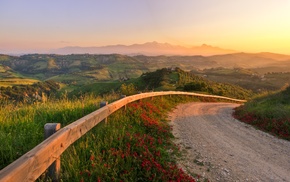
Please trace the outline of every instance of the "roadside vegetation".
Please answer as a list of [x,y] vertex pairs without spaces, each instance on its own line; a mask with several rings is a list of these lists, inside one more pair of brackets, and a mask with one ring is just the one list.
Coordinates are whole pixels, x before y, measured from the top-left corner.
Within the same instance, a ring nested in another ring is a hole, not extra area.
[[267,94],[260,95],[259,97],[255,98],[248,102],[244,105],[236,109],[234,116],[238,119],[244,122],[252,125],[262,130],[284,139],[290,140],[290,87],[286,87],[282,91],[274,92]]
[[[129,104],[126,110],[121,109],[108,118],[108,124],[102,123],[89,132],[66,151],[62,156],[62,176],[63,181],[129,181],[194,181],[195,179],[188,175],[177,166],[175,157],[179,155],[178,146],[173,144],[172,139],[171,129],[166,118],[167,112],[179,103],[193,101],[197,101],[195,97],[168,96],[168,97],[149,99]],[[43,140],[43,127],[45,123],[54,122],[59,122],[63,127],[97,109],[101,100],[108,100],[112,101],[117,99],[120,95],[110,95],[105,98],[96,97],[92,95],[83,96],[82,98],[68,99],[64,94],[63,99],[49,100],[45,103],[21,104],[16,105],[10,104],[1,106],[0,115],[0,149],[1,169],[3,168],[31,149]],[[193,176],[198,179],[198,174]],[[40,180],[45,180],[41,176]]]
[[62,170],[63,168],[62,179],[65,181],[195,181],[200,176],[194,173],[192,177],[185,173],[177,164],[175,159],[180,155],[179,147],[172,142],[173,136],[171,132],[171,128],[167,120],[167,113],[175,106],[179,103],[197,100],[195,99],[177,96],[171,97],[167,96],[162,98],[147,99],[133,103],[127,105],[126,109],[121,109],[108,118],[107,124],[103,123],[97,126],[67,150],[62,157]]
[[48,99],[47,102],[21,103],[16,104],[8,102],[0,104],[0,169],[4,168],[7,165],[15,160],[38,144],[43,141],[44,129],[44,125],[47,123],[60,123],[64,126],[94,111],[99,108],[99,104],[102,99],[105,99],[109,101],[115,100],[120,97],[116,95],[110,95],[103,98],[99,97],[100,96],[87,95],[77,98],[68,98],[65,94],[59,99]]

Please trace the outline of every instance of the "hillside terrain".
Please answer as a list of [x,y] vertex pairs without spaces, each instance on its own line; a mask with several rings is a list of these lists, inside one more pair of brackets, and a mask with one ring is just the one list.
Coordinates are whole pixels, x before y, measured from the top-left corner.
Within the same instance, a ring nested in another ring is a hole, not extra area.
[[5,105],[9,102],[20,103],[20,102],[25,103],[30,103],[39,102],[37,101],[45,102],[50,95],[55,94],[57,93],[60,88],[60,85],[54,81],[50,80],[51,81],[38,82],[31,85],[26,85],[23,83],[19,85],[15,85],[11,87],[0,87],[0,102],[2,105],[2,101]]
[[260,74],[252,69],[236,68],[231,69],[219,67],[220,68],[215,68],[200,70],[192,70],[191,72],[195,74],[214,81],[221,82],[229,83],[233,84],[238,85],[244,88],[249,89],[255,92],[271,91],[280,89],[282,87],[290,83],[290,72],[269,72],[264,74]]
[[236,109],[234,116],[240,120],[244,122],[252,125],[260,129],[268,132],[272,134],[288,140],[290,140],[290,124],[289,126],[290,120],[290,87],[288,86],[282,90],[273,93],[261,95],[258,97],[248,102],[244,105]]
[[228,84],[215,82],[193,74],[189,72],[186,72],[180,69],[181,68],[169,69],[164,68],[154,72],[146,73],[141,76],[141,78],[144,82],[146,86],[146,89],[161,90],[176,90],[191,91],[208,93],[210,94],[226,96],[235,98],[244,99],[249,98],[252,93],[251,91],[247,90],[235,85]]
[[95,83],[84,86],[80,88],[77,88],[70,94],[75,95],[87,93],[95,93],[99,94],[113,92],[111,91],[116,91],[125,92],[121,94],[129,95],[135,94],[139,91],[168,91],[170,90],[175,91],[189,91],[212,94],[231,97],[239,99],[247,99],[253,94],[252,91],[244,89],[236,85],[215,82],[199,76],[195,75],[192,73],[184,71],[179,68],[164,68],[151,72],[143,73],[140,77],[123,82],[119,82]]
[[74,90],[80,86],[88,85],[98,83],[107,83],[107,85],[117,82],[123,82],[128,80],[137,78],[144,73],[164,68],[173,68],[178,67],[183,70],[190,71],[195,74],[210,80],[215,81],[234,84],[258,92],[266,90],[276,90],[289,83],[290,77],[289,71],[290,65],[290,56],[270,53],[259,53],[255,54],[239,53],[220,55],[210,56],[146,56],[142,55],[130,56],[117,54],[101,55],[79,54],[65,55],[43,54],[34,54],[19,56],[0,55],[0,85],[5,87],[21,84],[32,84],[39,81],[52,80],[65,84],[68,91]]

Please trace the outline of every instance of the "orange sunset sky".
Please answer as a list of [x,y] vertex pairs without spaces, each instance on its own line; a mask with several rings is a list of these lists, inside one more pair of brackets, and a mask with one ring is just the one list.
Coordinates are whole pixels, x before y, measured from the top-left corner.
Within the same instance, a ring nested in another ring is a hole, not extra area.
[[116,44],[122,44],[126,45],[154,41],[185,46],[197,46],[205,43],[213,46],[247,52],[272,52],[290,54],[290,0],[166,0],[81,0],[26,0],[0,0],[0,53],[41,53],[53,49],[68,46],[100,46]]

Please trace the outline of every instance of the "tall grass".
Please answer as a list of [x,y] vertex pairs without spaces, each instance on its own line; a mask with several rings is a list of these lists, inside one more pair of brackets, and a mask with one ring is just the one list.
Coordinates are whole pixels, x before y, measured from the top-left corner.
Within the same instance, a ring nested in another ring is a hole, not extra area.
[[[68,99],[65,95],[60,99],[50,99],[45,103],[23,104],[19,104],[17,105],[9,103],[0,105],[0,169],[2,169],[38,144],[43,141],[44,129],[44,125],[51,122],[60,123],[64,126],[88,114],[95,110],[99,107],[99,102],[103,99],[99,97],[91,95],[87,95],[80,98]],[[115,100],[118,95],[111,95],[104,99],[108,100]]]
[[[193,178],[185,174],[182,170],[178,168],[174,160],[174,156],[178,153],[178,147],[173,144],[171,140],[172,136],[170,127],[166,119],[167,112],[179,103],[193,101],[197,101],[197,98],[185,96],[164,96],[159,98],[149,99],[129,104],[126,110],[122,109],[110,116],[107,124],[102,123],[98,125],[67,149],[61,157],[62,170],[61,177],[63,181],[173,181],[194,181]],[[10,104],[1,106],[0,111],[0,159],[1,169],[9,164],[41,142],[43,139],[43,127],[45,123],[52,122],[58,122],[64,126],[84,116],[98,108],[101,100],[115,100],[118,96],[114,95],[103,98],[88,95],[80,98],[69,99],[65,96],[61,99],[56,100],[50,99],[45,103],[37,103],[30,105],[16,105]],[[202,101],[214,101],[205,99]]]

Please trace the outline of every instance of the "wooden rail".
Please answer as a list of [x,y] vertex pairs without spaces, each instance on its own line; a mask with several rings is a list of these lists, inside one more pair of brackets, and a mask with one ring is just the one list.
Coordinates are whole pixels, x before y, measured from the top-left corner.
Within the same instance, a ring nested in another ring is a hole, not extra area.
[[243,100],[234,99],[226,97],[185,92],[165,91],[167,92],[157,92],[143,93],[126,97],[103,107],[66,126],[58,131],[50,137],[9,165],[5,168],[0,171],[0,182],[5,182],[34,181],[47,170],[47,169],[55,160],[59,158],[62,153],[72,144],[91,129],[99,123],[117,110],[129,103],[142,99],[151,97],[169,95],[185,95],[201,97],[222,99],[230,101],[245,103],[247,101]]

